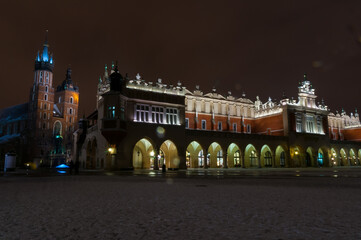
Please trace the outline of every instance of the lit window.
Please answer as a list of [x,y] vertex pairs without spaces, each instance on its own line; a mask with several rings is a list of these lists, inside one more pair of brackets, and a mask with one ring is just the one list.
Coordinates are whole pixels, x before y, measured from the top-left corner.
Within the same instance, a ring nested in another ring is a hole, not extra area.
[[198,167],[203,167],[204,165],[204,159],[203,150],[200,150],[198,154]]
[[265,154],[264,159],[266,168],[267,167],[271,167],[272,165],[272,156],[270,151],[267,151]]
[[108,118],[115,118],[115,106],[111,106],[109,107],[108,108]]
[[217,152],[217,167],[222,167],[223,165],[223,154],[222,150],[221,150]]
[[[136,107],[136,113],[135,120],[139,122],[148,122],[150,120],[149,117],[149,109],[150,111],[149,105],[137,104]],[[163,117],[161,120],[163,121]]]
[[188,169],[190,166],[190,152],[186,151],[186,165]]
[[285,165],[285,152],[283,152],[285,151],[281,152],[280,157],[280,166],[284,167]]
[[236,167],[240,167],[241,166],[240,159],[240,152],[238,149],[234,154],[234,166]]
[[151,107],[151,112],[152,122],[157,123],[163,123],[164,109],[165,108],[154,106]]
[[178,116],[178,110],[174,108],[167,108],[166,111],[166,116],[167,124],[176,125],[178,121],[177,122]]
[[206,120],[202,120],[201,122],[201,126],[202,130],[206,130]]
[[306,116],[306,132],[310,133],[314,133],[314,120],[313,116]]

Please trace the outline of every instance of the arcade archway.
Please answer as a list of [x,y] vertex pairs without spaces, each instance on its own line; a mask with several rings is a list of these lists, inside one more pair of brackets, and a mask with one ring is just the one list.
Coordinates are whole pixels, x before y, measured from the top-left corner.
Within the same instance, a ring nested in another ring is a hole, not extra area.
[[261,150],[260,158],[261,162],[261,167],[272,167],[273,165],[273,159],[271,150],[269,146],[268,145],[264,145]]
[[275,166],[278,167],[285,167],[286,165],[286,153],[282,146],[279,145],[276,149],[275,156]]
[[248,144],[245,150],[245,167],[259,167],[259,161],[257,151],[255,147],[251,144]]
[[[223,151],[221,147],[217,142],[213,142],[209,147],[208,149],[209,159],[209,167],[214,168],[222,168],[224,164],[224,161],[226,161],[226,159],[223,159]],[[208,161],[208,158],[207,159]]]
[[165,140],[160,147],[160,151],[158,158],[158,164],[160,168],[163,164],[164,163],[167,169],[178,169],[180,161],[177,148],[175,144],[170,140]]
[[228,162],[228,166],[229,168],[240,167],[242,166],[242,162],[240,149],[237,144],[231,143],[228,148],[227,150]]
[[343,166],[348,166],[348,159],[346,151],[342,148],[340,151],[340,165]]
[[134,169],[147,169],[154,168],[154,159],[156,158],[156,154],[154,150],[153,144],[147,139],[143,138],[136,143],[133,149],[133,165]]
[[204,167],[204,158],[203,149],[201,145],[197,142],[196,141],[192,141],[188,146],[186,152],[186,163],[187,167],[194,168],[200,168]]

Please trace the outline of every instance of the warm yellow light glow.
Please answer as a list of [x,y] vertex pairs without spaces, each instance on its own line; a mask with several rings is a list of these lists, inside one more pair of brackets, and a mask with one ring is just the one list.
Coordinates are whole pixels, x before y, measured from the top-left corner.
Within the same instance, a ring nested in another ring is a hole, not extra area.
[[154,155],[154,151],[151,151],[150,154],[151,157],[155,156]]
[[111,154],[114,154],[115,153],[115,149],[113,148],[108,148],[108,152]]
[[296,149],[295,154],[296,155],[300,154],[299,153]]

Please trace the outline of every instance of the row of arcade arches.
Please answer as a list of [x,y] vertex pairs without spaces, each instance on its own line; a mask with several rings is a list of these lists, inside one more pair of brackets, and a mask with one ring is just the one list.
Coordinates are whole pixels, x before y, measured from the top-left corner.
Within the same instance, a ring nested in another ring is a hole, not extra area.
[[[180,152],[174,142],[170,140],[166,140],[157,148],[152,140],[147,138],[142,138],[134,145],[132,155],[132,163],[134,169],[153,169],[160,168],[164,165],[167,169],[178,169],[180,166],[180,155],[185,156],[186,168],[236,168],[240,167],[249,168],[284,167],[308,167],[331,166],[356,166],[361,165],[361,149],[331,148],[323,148],[315,149],[311,147],[306,148],[302,148],[298,146],[292,146],[288,149],[284,146],[280,145],[271,147],[267,144],[257,148],[254,144],[249,144],[245,147],[241,148],[235,143],[229,144],[225,150],[218,142],[211,143],[208,147],[204,148],[199,142],[193,141],[186,147],[184,155]],[[83,164],[83,168],[105,168],[104,158],[97,158],[97,142],[95,138],[88,141],[86,145],[86,160]]]
[[[268,145],[265,145],[258,151],[255,146],[251,144],[247,145],[245,149],[241,149],[237,144],[231,143],[225,151],[218,142],[213,142],[209,147],[205,149],[198,142],[194,141],[187,146],[185,154],[187,168],[216,168],[229,167],[227,168],[244,167],[248,168],[255,167],[286,167],[287,157],[286,150],[282,145],[277,146],[276,150],[272,151]],[[133,149],[133,154],[132,158],[133,162],[133,167],[136,169],[150,169],[160,167],[164,164],[166,168],[174,169],[179,168],[180,161],[178,149],[172,140],[167,140],[162,143],[158,149],[154,147],[150,140],[143,138],[136,143]]]

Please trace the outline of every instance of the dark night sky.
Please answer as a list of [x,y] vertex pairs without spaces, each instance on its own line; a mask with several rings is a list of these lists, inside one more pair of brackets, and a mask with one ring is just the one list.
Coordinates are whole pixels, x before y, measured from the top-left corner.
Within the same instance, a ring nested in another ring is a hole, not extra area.
[[323,98],[332,111],[340,110],[343,106],[348,113],[356,107],[361,111],[360,93],[361,81],[361,0],[297,1],[187,1],[93,1],[36,1],[9,1],[1,0],[0,17],[0,50],[1,54],[0,73],[1,83],[0,108],[22,103],[27,101],[33,80],[33,69],[36,52],[41,49],[44,40],[45,30],[49,30],[50,52],[54,53],[55,65],[54,76],[56,85],[63,81],[67,66],[71,65],[73,72],[73,79],[80,87],[81,114],[89,114],[95,107],[95,96],[98,77],[103,74],[105,63],[110,65],[112,60],[118,60],[121,74],[129,73],[132,78],[138,71],[146,81],[155,81],[159,76],[166,84],[176,84],[179,80],[192,91],[198,83],[204,92],[209,92],[214,85],[219,93],[226,94],[229,89],[236,96],[240,96],[243,90],[252,101],[258,94],[263,102],[270,96],[279,100],[284,90],[287,96],[297,96],[298,81],[302,80],[303,73],[307,72],[319,98]]

